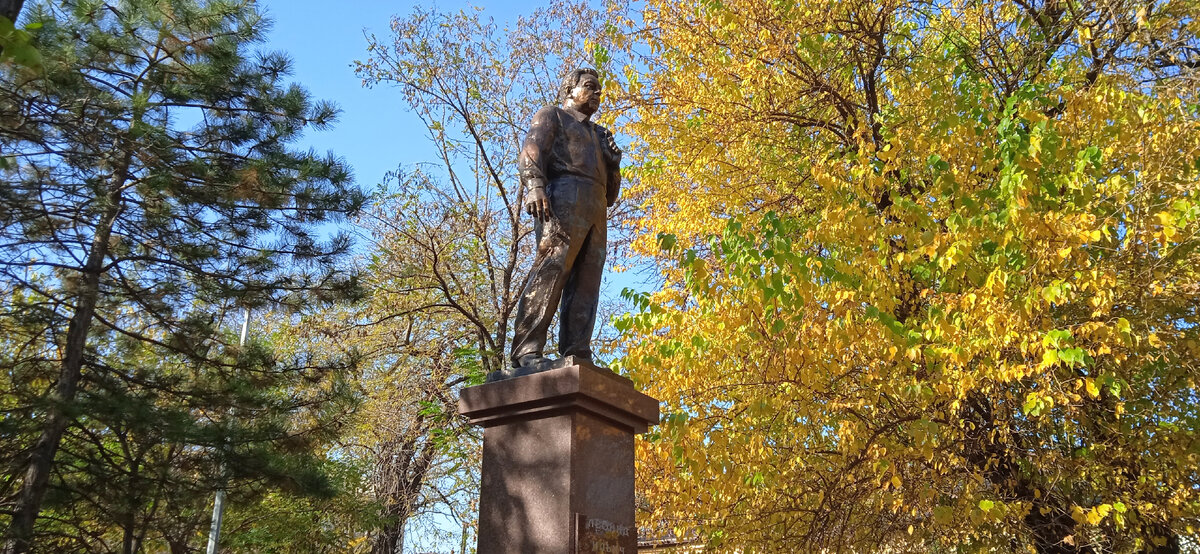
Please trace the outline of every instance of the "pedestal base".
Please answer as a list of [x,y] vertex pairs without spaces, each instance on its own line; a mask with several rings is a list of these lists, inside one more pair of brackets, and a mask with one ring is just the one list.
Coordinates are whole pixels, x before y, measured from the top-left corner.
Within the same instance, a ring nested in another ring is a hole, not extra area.
[[659,423],[658,401],[635,390],[631,381],[583,360],[574,360],[566,367],[463,389],[460,394],[459,409],[471,422],[485,427],[477,554],[600,552],[635,554],[637,536],[634,515],[634,434],[644,432],[649,424]]

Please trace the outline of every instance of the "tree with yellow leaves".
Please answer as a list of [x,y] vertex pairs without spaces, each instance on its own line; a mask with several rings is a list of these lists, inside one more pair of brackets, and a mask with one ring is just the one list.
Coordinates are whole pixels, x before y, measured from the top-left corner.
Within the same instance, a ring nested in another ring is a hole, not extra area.
[[648,393],[666,401],[664,422],[639,449],[641,484],[652,510],[643,522],[700,534],[716,552],[883,551],[1178,552],[1200,525],[1200,427],[1196,408],[1200,322],[1200,4],[1189,2],[950,1],[942,2],[648,0],[639,13],[625,13],[625,46],[648,57],[627,67],[624,92],[637,108],[621,130],[632,139],[629,196],[637,205],[635,250],[658,260],[666,281],[657,293],[630,295],[637,309],[618,323],[626,333],[624,365]]

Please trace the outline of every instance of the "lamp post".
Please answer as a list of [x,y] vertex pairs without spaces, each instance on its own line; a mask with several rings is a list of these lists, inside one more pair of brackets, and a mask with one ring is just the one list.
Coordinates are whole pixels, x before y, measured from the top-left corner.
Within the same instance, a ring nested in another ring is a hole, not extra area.
[[[221,477],[222,481],[220,488],[215,492],[214,504],[208,541],[206,550],[206,554],[217,554],[219,540],[222,522],[226,492],[224,488],[224,466],[222,463],[221,472]],[[244,318],[240,333],[239,344],[239,348],[244,348],[247,336],[250,317],[250,311],[247,307],[244,311]]]

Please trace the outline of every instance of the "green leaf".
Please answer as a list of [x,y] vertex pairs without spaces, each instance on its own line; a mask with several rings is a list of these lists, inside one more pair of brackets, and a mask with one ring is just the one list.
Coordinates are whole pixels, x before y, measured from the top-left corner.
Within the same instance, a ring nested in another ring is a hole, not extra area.
[[1033,393],[1029,393],[1026,397],[1022,407],[1024,414],[1035,416],[1039,416],[1044,405],[1042,401]]
[[1055,329],[1047,332],[1043,339],[1042,343],[1044,348],[1057,349],[1070,344],[1073,338],[1071,331],[1064,329]]
[[1071,366],[1078,364],[1086,365],[1086,353],[1080,348],[1070,348],[1068,349],[1061,349],[1057,351],[1057,358]]
[[663,233],[657,236],[658,242],[661,250],[665,251],[669,251],[673,249],[677,242],[677,238],[675,234]]

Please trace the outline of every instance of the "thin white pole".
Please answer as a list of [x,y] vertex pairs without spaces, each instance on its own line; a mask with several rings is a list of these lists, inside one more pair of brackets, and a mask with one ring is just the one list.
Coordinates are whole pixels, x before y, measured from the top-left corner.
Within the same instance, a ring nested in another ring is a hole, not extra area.
[[[223,517],[224,503],[226,492],[223,487],[224,483],[222,481],[222,487],[216,491],[210,529],[206,551],[206,554],[217,554],[219,540]],[[244,311],[244,318],[240,333],[239,347],[244,348],[247,336],[250,317],[250,311],[248,307]],[[224,473],[223,465],[220,472]]]
[[225,493],[225,489],[218,489],[215,494],[214,504],[211,524],[206,551],[206,554],[217,554],[217,551],[223,516]]
[[244,308],[244,319],[240,334],[239,345],[240,348],[244,347],[247,336],[249,320],[250,320],[250,312],[249,308]]

